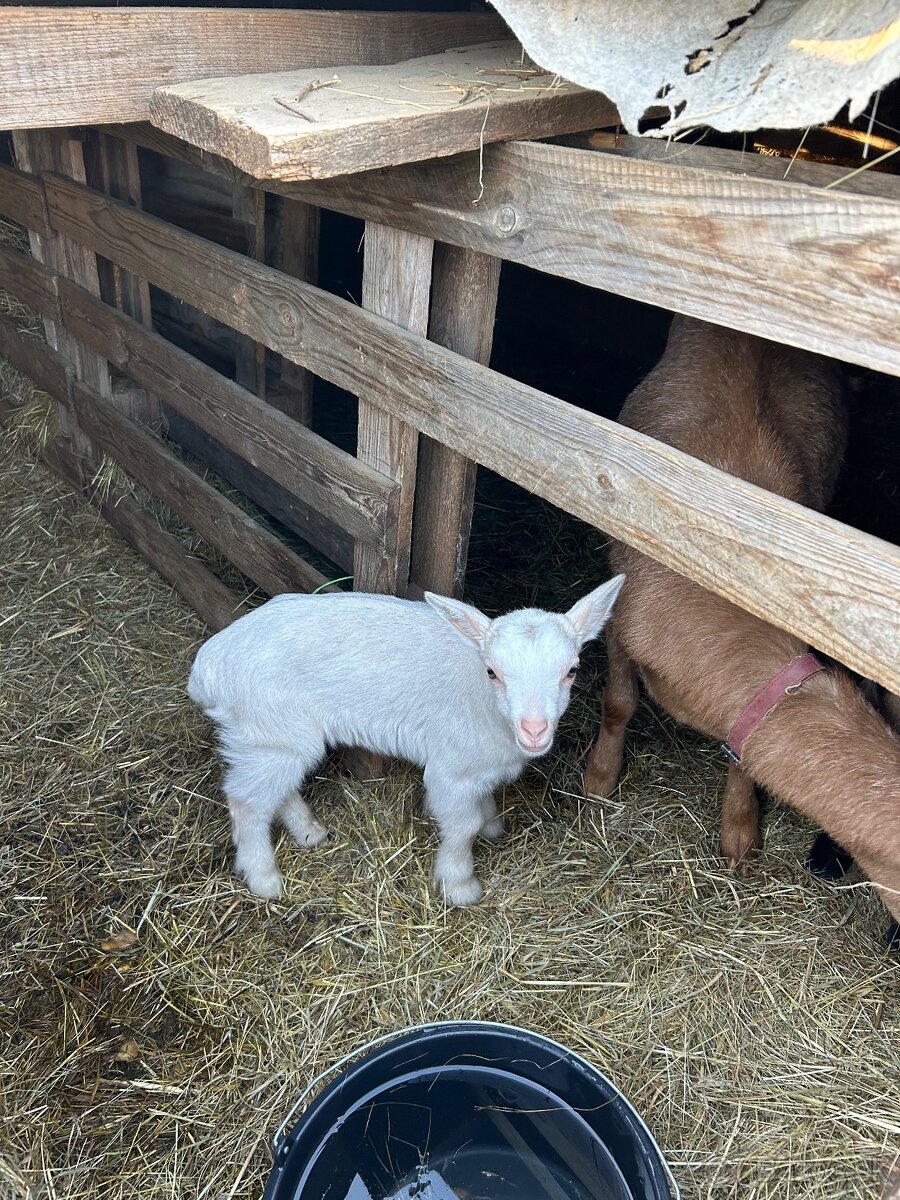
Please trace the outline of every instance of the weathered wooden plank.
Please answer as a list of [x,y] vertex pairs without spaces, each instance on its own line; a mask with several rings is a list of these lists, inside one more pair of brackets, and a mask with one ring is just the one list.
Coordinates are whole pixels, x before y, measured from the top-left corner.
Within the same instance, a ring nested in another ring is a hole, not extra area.
[[[91,186],[138,209],[142,208],[141,179],[136,145],[95,128],[87,132],[84,147],[86,182]],[[149,286],[145,280],[98,255],[97,260],[101,299],[118,308],[142,324],[152,326],[152,316]],[[127,408],[128,413],[150,427],[159,428],[161,421],[161,411],[158,399],[140,389],[132,388],[127,391],[114,387],[114,395],[118,406]]]
[[[408,583],[417,458],[418,431],[381,405],[378,390],[359,392],[357,458],[396,481],[399,489],[396,545],[381,553],[361,543],[357,545],[354,561],[354,590],[403,594]],[[371,222],[366,226],[362,306],[399,326],[423,334],[427,331],[433,245],[430,240]]]
[[24,226],[31,231],[46,237],[52,234],[44,207],[43,186],[39,178],[0,164],[0,213]]
[[[411,581],[426,590],[461,597],[464,584],[476,478],[476,464],[440,442],[426,437],[420,438],[412,538]],[[491,353],[500,271],[500,260],[443,244],[435,245],[429,339],[487,366]]]
[[[224,157],[210,154],[183,140],[162,132],[145,120],[126,124],[104,124],[99,127],[113,135],[130,141],[142,148],[189,165],[229,180],[243,182],[250,186],[261,184],[239,170]],[[276,190],[266,184],[266,191]]]
[[492,14],[447,13],[441,14],[194,8],[112,8],[24,6],[4,9],[0,29],[0,129],[138,121],[147,119],[151,94],[157,86],[198,78],[315,67],[330,63],[388,63],[500,37],[505,26]]
[[[277,220],[271,263],[285,274],[315,284],[318,278],[320,211],[317,207],[289,198],[275,197]],[[312,424],[313,378],[309,372],[288,360],[282,360],[279,383],[268,398],[271,403],[305,425]]]
[[33,258],[0,244],[0,287],[15,295],[21,302],[39,314],[57,322],[60,318],[57,288],[57,276]]
[[[61,130],[46,129],[20,132],[13,135],[13,145],[18,167],[35,175],[47,170],[57,171],[79,183],[85,182],[85,167],[82,143]],[[30,230],[29,237],[33,258],[49,266],[60,275],[70,278],[98,296],[100,288],[96,254],[76,241],[57,234],[47,236]],[[44,316],[44,327],[47,341],[71,367],[75,378],[84,382],[107,398],[112,391],[108,365],[102,357],[73,339],[52,318]],[[68,395],[56,405],[60,431],[71,440],[74,452],[87,459],[94,458],[93,448],[79,427],[76,412],[68,404]]]
[[[383,592],[405,596],[408,587],[418,448],[418,431],[380,405],[380,394],[360,391],[358,402],[357,457],[394,478],[399,487],[397,543],[391,552],[380,554],[357,542],[354,555],[353,589],[360,592]],[[362,295],[363,307],[400,326],[423,334],[427,330],[433,249],[433,241],[383,225],[367,223],[365,231]],[[344,750],[343,765],[354,777],[365,780],[384,776],[389,758],[357,746]]]
[[348,534],[261,471],[250,465],[240,453],[232,451],[170,406],[164,405],[167,427],[167,436],[215,472],[217,476],[237,489],[282,524],[317,549],[339,568],[338,575],[352,575],[354,542]]
[[876,196],[900,202],[900,179],[883,173],[869,170],[854,174],[850,169],[802,159],[790,159],[757,153],[750,148],[742,151],[599,131],[562,136],[559,143],[574,148],[614,154],[618,157],[719,171],[779,181],[785,180],[814,187],[838,188],[842,191]]
[[238,168],[259,179],[291,180],[342,176],[379,167],[446,156],[504,139],[548,136],[596,127],[616,118],[615,108],[604,97],[538,69],[523,69],[519,44],[511,40],[458,49],[390,65],[352,66],[216,78],[207,77],[156,89],[150,103],[150,121],[158,128],[232,161]]
[[[143,338],[141,330],[82,290],[65,284],[67,325],[76,336],[104,352],[112,362],[150,387],[164,387],[169,402],[166,415],[173,437],[220,475],[346,571],[352,571],[353,538],[337,521],[354,526],[353,514],[345,512],[337,498],[324,502],[315,491],[321,480],[326,490],[349,489],[354,510],[363,496],[375,531],[370,536],[381,546],[394,528],[392,481],[373,472],[319,437],[312,442],[294,439],[294,422],[267,421],[271,410],[244,412],[243,405],[248,395],[214,371],[156,335]],[[31,258],[0,246],[0,283],[40,313],[61,319],[56,276]],[[170,406],[173,400],[235,449],[231,449]],[[289,490],[299,490],[336,515],[333,522]],[[287,486],[266,475],[264,465],[279,479],[288,480]],[[303,485],[303,472],[311,473],[308,485]],[[274,457],[265,452],[268,445],[274,448]]]
[[65,327],[88,344],[105,350],[112,361],[143,387],[157,395],[226,446],[362,542],[375,546],[380,554],[393,547],[396,536],[397,489],[390,478],[362,463],[154,333],[61,280],[59,284]]
[[[835,179],[824,165],[797,162],[787,180],[775,179],[750,156],[731,151],[685,150],[685,161],[643,162],[621,155],[533,143],[486,146],[483,153],[365,173],[349,179],[266,185],[275,191],[367,220],[390,223],[407,230],[678,311],[895,375],[900,374],[900,324],[896,320],[896,264],[900,258],[900,200],[896,181],[883,176],[857,188],[858,179],[826,189]],[[148,139],[161,151],[199,164],[202,156],[179,140],[137,125],[128,133],[142,143]],[[205,167],[218,173],[234,169],[214,156],[205,156]],[[803,167],[804,182],[793,182],[794,172]]]
[[70,384],[70,372],[65,362],[57,352],[43,341],[20,332],[14,324],[5,318],[0,317],[0,358],[4,358],[23,374],[39,389],[67,404]]
[[[265,193],[235,182],[232,197],[233,215],[244,224],[247,230],[247,253],[257,261],[265,262]],[[265,397],[266,348],[260,342],[235,334],[235,378],[238,383],[261,398]]]
[[389,221],[404,229],[516,262],[632,298],[900,376],[900,323],[897,319],[896,279],[900,260],[900,201],[795,183],[679,165],[678,161],[652,162],[552,145],[514,143],[484,148],[483,163],[476,154],[362,175],[351,180],[289,185],[289,194],[370,221]]
[[[281,193],[368,221],[389,222],[404,229],[674,310],[892,374],[900,374],[900,323],[896,322],[895,276],[900,255],[900,199],[896,181],[883,175],[859,186],[860,177],[825,189],[843,174],[816,163],[796,163],[787,179],[774,179],[764,159],[729,150],[685,149],[683,160],[640,162],[628,156],[533,143],[486,146],[484,155],[465,155],[357,175],[352,179],[266,185]],[[200,163],[200,152],[138,125],[130,135],[173,156]],[[228,172],[228,164],[208,155],[206,168]]]
[[900,665],[893,650],[900,640],[900,550],[731,477],[662,444],[502,376],[327,293],[176,230],[61,178],[46,182],[53,226],[103,249],[125,265],[355,394],[374,394],[399,419],[626,542],[770,622],[792,632],[893,691],[900,691]]
[[158,525],[157,521],[130,496],[124,494],[100,492],[86,483],[81,460],[73,453],[64,439],[56,438],[41,453],[50,468],[83,494],[97,507],[106,520],[150,565],[154,567],[197,612],[209,627],[217,631],[249,611],[241,599],[203,564],[191,555],[178,539]]
[[[86,181],[90,186],[138,209],[142,208],[140,173],[136,145],[99,130],[90,130],[85,141]],[[106,260],[102,260],[100,274],[101,298],[146,325],[152,325],[149,287],[145,280]]]
[[75,388],[82,425],[98,446],[119,463],[139,482],[270,595],[296,591],[327,590],[327,579],[177,458],[162,441],[122,414],[111,404],[76,383]]

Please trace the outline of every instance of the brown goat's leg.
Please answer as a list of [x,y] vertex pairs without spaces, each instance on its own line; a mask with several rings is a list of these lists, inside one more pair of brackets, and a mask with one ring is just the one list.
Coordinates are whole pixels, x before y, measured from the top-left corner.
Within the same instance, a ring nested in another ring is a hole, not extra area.
[[608,796],[615,790],[621,774],[625,733],[638,705],[639,693],[637,674],[634,666],[610,628],[607,635],[609,675],[602,702],[601,728],[596,742],[590,754],[584,776],[584,795]]
[[727,780],[723,798],[721,841],[722,850],[731,867],[745,873],[750,870],[761,844],[758,795],[754,783],[738,764],[729,763]]

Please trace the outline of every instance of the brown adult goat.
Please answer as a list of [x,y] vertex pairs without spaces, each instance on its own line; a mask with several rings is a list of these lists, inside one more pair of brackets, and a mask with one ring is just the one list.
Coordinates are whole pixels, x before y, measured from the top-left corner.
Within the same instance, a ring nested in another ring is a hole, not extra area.
[[[839,368],[825,359],[691,319],[675,317],[663,358],[628,398],[620,416],[621,422],[729,473],[812,508],[822,509],[831,497],[845,449],[846,420]],[[740,763],[729,762],[723,805],[722,850],[733,865],[746,867],[760,846],[759,805],[754,784],[762,785],[812,820],[855,858],[900,922],[900,740],[843,669],[821,669],[784,696],[747,736]],[[601,731],[585,771],[587,795],[610,795],[620,778],[625,730],[637,707],[639,675],[652,698],[680,721],[724,743],[749,703],[790,663],[808,649],[796,636],[773,627],[622,543],[612,545],[611,568],[627,577],[608,631],[609,677],[603,700]]]

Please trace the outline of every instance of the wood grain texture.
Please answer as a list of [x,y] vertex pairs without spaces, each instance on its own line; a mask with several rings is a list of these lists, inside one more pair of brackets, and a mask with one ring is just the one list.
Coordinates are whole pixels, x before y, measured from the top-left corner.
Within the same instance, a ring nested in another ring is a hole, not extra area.
[[[317,207],[300,201],[282,197],[272,197],[276,205],[276,229],[272,254],[268,261],[287,275],[315,284],[318,278],[320,211]],[[309,372],[288,360],[282,359],[278,385],[269,397],[271,403],[305,425],[312,424],[313,408],[313,378]]]
[[[378,391],[359,391],[357,456],[391,476],[400,486],[397,539],[393,552],[380,555],[358,542],[354,550],[353,590],[405,595],[408,587],[418,448],[418,431],[381,406]],[[362,299],[365,308],[402,327],[423,333],[427,330],[433,249],[432,241],[378,224],[366,223]],[[387,772],[388,757],[352,746],[343,752],[343,767],[357,779],[366,780],[381,777]]]
[[[236,182],[233,187],[232,202],[233,216],[243,223],[247,231],[247,253],[258,262],[265,262],[265,194],[257,189],[253,189]],[[252,339],[235,334],[235,378],[238,383],[261,398],[265,398],[266,382],[266,347]]]
[[61,307],[66,328],[89,345],[102,348],[116,365],[149,391],[163,397],[168,404],[317,511],[380,554],[394,546],[396,537],[397,488],[391,478],[359,461],[157,335],[79,290],[60,280]]
[[57,351],[38,338],[23,333],[9,320],[0,316],[0,357],[5,359],[32,382],[35,387],[66,404],[71,405],[70,395],[71,377],[70,369]]
[[[138,209],[142,208],[141,186],[137,150],[134,144],[98,130],[90,130],[86,136],[85,149],[86,181],[88,185]],[[152,325],[149,289],[146,281],[103,259],[100,272],[100,295],[105,302],[113,305],[145,325]]]
[[[143,207],[140,195],[140,172],[136,145],[98,130],[89,130],[85,140],[85,174],[88,185],[137,209]],[[100,294],[102,299],[125,312],[143,325],[152,325],[150,310],[150,289],[145,280],[104,258],[100,264]]]
[[44,207],[42,183],[38,177],[29,175],[22,171],[0,165],[0,212],[6,217],[17,222],[32,232],[46,237],[52,235]]
[[259,339],[333,383],[358,395],[377,392],[380,404],[400,420],[637,548],[758,616],[792,632],[895,692],[900,691],[900,669],[894,649],[900,640],[900,550],[731,477],[662,444],[502,376],[321,290],[211,245],[63,179],[47,179],[48,204],[55,227],[96,247],[187,301]]
[[60,315],[56,274],[29,256],[0,244],[0,286],[14,295],[26,306],[52,321],[60,321]]
[[[857,188],[858,179],[824,190],[836,178],[827,166],[797,163],[787,180],[775,178],[752,158],[734,151],[690,150],[681,160],[643,163],[618,155],[531,142],[485,147],[482,172],[477,154],[363,174],[350,179],[270,186],[279,192],[367,220],[388,222],[410,231],[668,308],[891,374],[900,374],[900,323],[895,319],[900,251],[900,183],[883,175]],[[173,156],[200,164],[200,152],[145,126],[135,126],[128,134]],[[207,170],[228,173],[233,166],[207,155]],[[812,185],[791,179],[800,166]],[[746,178],[748,159],[757,177]]]
[[187,80],[265,71],[281,71],[339,63],[388,63],[500,37],[504,27],[497,16],[465,13],[430,14],[191,8],[62,8],[26,6],[4,9],[0,27],[0,130],[147,120],[153,89]]
[[[396,481],[399,489],[396,545],[383,554],[359,543],[354,557],[354,590],[403,594],[408,583],[419,432],[381,404],[380,388],[359,390],[357,458]],[[423,334],[427,331],[433,248],[431,240],[381,225],[366,224],[362,298],[364,308],[401,327]]]
[[290,185],[290,194],[367,220],[389,221],[405,229],[672,310],[896,375],[900,374],[900,323],[897,319],[897,278],[900,271],[900,200],[759,177],[541,144],[515,143],[485,148],[482,171],[477,154],[358,176],[353,180]]
[[[267,409],[246,414],[243,407],[248,394],[211,369],[152,333],[146,340],[141,330],[82,289],[63,283],[67,301],[65,315],[69,330],[150,387],[164,387],[166,395],[236,448],[232,450],[168,404],[165,416],[173,437],[218,474],[331,559],[344,572],[352,572],[353,539],[346,530],[263,472],[261,464],[329,511],[352,526],[354,517],[343,512],[333,496],[326,502],[310,488],[333,488],[328,477],[349,475],[348,487],[358,507],[357,494],[376,498],[371,518],[377,532],[370,534],[379,546],[397,522],[391,512],[395,485],[321,439],[296,443],[293,424],[276,419],[270,429]],[[31,258],[0,246],[0,284],[39,313],[62,320],[57,276]],[[307,489],[297,479],[304,471],[313,473]],[[266,445],[275,447],[275,458],[266,454]]]
[[616,111],[606,98],[536,69],[523,78],[513,73],[521,68],[521,47],[510,40],[451,50],[390,65],[352,66],[216,78],[208,77],[156,89],[150,101],[150,122],[164,131],[232,161],[239,169],[258,179],[284,181],[344,176],[370,169],[450,155],[509,138],[543,137],[595,127],[616,119]]
[[292,531],[329,559],[338,568],[332,575],[351,575],[353,567],[354,541],[347,533],[248,462],[240,453],[229,449],[179,412],[164,403],[168,437],[215,472],[218,477],[237,489],[288,529]]
[[757,153],[750,148],[740,151],[598,131],[562,136],[559,143],[574,148],[613,154],[618,157],[674,165],[680,168],[693,167],[778,181],[789,181],[819,188],[835,188],[845,192],[876,196],[900,202],[900,180],[887,174],[870,170],[855,174],[847,168],[801,159],[794,160]]
[[[419,442],[410,574],[411,582],[424,590],[461,597],[463,592],[475,489],[476,463],[432,438],[422,437]],[[435,245],[429,339],[486,366],[490,359],[501,265],[498,259],[443,244]]]
[[327,590],[328,580],[176,457],[161,440],[121,413],[111,404],[76,383],[76,394],[82,424],[97,445],[122,466],[140,483],[271,596],[284,592]]
[[[91,186],[138,209],[142,208],[141,182],[137,148],[135,144],[99,130],[87,130],[84,146],[86,182]],[[142,324],[152,326],[152,318],[149,286],[145,280],[98,255],[97,260],[101,299],[118,308]],[[114,386],[113,392],[117,405],[127,407],[128,413],[150,427],[159,429],[162,419],[159,401],[148,393],[132,387],[127,393]]]
[[[13,146],[18,167],[34,175],[48,170],[56,171],[82,184],[85,180],[85,167],[82,143],[61,130],[47,129],[13,134]],[[77,241],[55,233],[49,236],[29,230],[29,239],[33,257],[39,262],[47,264],[58,275],[72,279],[96,295],[101,294],[97,258],[94,252]],[[45,315],[44,326],[47,341],[70,367],[75,378],[84,382],[106,397],[112,394],[108,365],[102,357],[69,336],[64,328]],[[70,439],[74,452],[87,459],[95,458],[93,447],[81,429],[67,397],[56,406],[60,431]]]
[[86,484],[82,462],[71,450],[65,438],[57,438],[46,447],[41,455],[50,468],[84,495],[128,543],[175,588],[213,631],[218,631],[249,611],[241,599],[203,564],[191,555],[178,539],[160,527],[155,518],[130,496],[118,492],[102,493]]

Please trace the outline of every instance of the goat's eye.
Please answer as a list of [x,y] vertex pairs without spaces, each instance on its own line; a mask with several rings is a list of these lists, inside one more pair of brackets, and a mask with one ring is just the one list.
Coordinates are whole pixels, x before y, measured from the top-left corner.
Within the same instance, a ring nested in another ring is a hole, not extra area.
[[574,679],[576,676],[578,668],[576,664],[569,669],[567,673],[567,678]]
[[497,677],[496,673],[493,668],[487,666],[487,675],[491,680],[495,680]]

